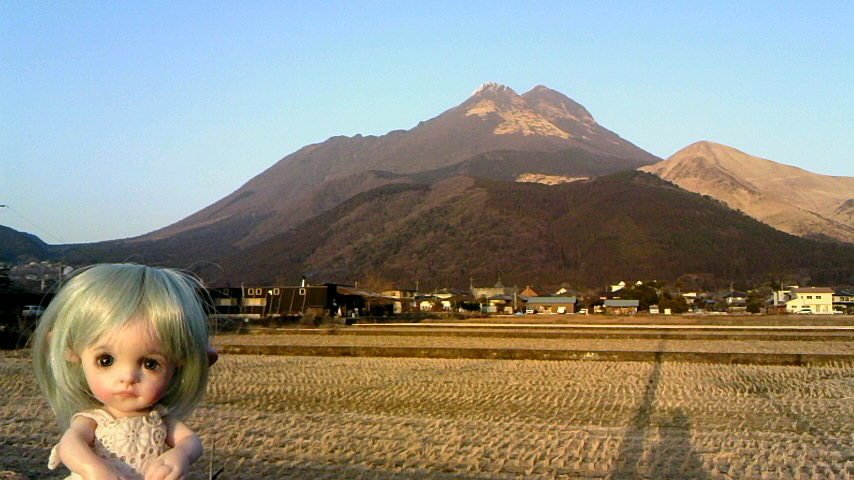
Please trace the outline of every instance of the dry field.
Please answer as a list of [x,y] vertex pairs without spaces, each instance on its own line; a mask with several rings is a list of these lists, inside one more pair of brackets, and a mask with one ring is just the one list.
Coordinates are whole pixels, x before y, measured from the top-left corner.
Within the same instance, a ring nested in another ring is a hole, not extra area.
[[[298,478],[303,479],[365,478],[376,479],[542,478],[847,479],[854,476],[854,363],[806,367],[639,362],[286,357],[224,355],[215,366],[207,402],[188,421],[202,436],[207,448],[193,478],[206,478],[207,463],[212,457],[215,470],[223,469],[220,479]],[[62,473],[49,473],[45,466],[49,447],[58,437],[48,408],[32,381],[27,352],[0,352],[0,434],[0,478],[62,478]]]
[[226,345],[265,345],[372,347],[376,348],[404,346],[414,348],[443,348],[464,349],[483,348],[535,350],[558,350],[599,351],[620,350],[624,351],[701,352],[720,353],[731,352],[754,353],[790,353],[854,355],[854,342],[847,339],[818,341],[796,340],[765,340],[761,338],[729,338],[717,340],[650,339],[636,338],[625,339],[613,338],[520,338],[509,335],[505,337],[460,337],[424,332],[417,335],[398,336],[379,333],[371,335],[315,334],[296,334],[282,333],[274,335],[223,335],[215,337],[214,343],[218,347]]
[[472,317],[461,320],[450,317],[443,319],[424,319],[419,322],[423,324],[452,322],[459,323],[502,323],[525,324],[549,324],[594,323],[604,325],[640,324],[673,325],[716,325],[739,326],[751,325],[758,326],[810,326],[819,325],[823,326],[836,325],[849,326],[854,324],[854,315],[804,315],[782,314],[698,314],[664,315],[639,314],[631,315],[613,315],[595,314],[591,315],[575,314],[532,314],[522,316],[492,315],[488,317]]

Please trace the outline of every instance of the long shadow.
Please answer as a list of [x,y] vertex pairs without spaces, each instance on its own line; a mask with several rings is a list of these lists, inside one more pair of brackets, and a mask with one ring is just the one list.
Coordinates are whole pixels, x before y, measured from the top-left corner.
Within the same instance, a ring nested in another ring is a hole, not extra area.
[[616,479],[630,479],[641,478],[638,468],[643,451],[646,433],[650,423],[650,419],[660,380],[662,364],[662,355],[660,351],[656,353],[654,365],[646,386],[642,401],[625,434],[616,463],[615,469]]
[[645,448],[645,440],[651,421],[662,369],[662,341],[659,346],[654,365],[646,386],[642,401],[625,434],[611,478],[622,480],[657,478],[655,479],[708,479],[712,478],[703,470],[702,462],[694,451],[691,441],[691,425],[688,417],[680,410],[665,418],[660,427],[664,433],[664,437],[659,444],[652,447],[651,463],[642,469],[641,461]]
[[667,479],[696,479],[700,480],[711,479],[710,475],[705,470],[700,456],[694,451],[691,439],[691,430],[692,426],[688,417],[682,410],[678,409],[661,421],[660,428],[664,434],[664,439],[652,448],[652,454],[653,464],[646,478]]

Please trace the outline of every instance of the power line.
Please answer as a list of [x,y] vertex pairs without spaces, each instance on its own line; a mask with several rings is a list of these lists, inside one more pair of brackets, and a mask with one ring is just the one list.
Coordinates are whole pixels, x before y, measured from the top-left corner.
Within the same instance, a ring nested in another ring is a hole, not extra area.
[[0,204],[0,208],[4,208],[8,210],[15,215],[20,219],[41,232],[43,234],[48,237],[50,237],[58,243],[61,244],[67,243],[58,237],[42,227],[41,227],[25,217],[14,209],[9,205],[5,204]]

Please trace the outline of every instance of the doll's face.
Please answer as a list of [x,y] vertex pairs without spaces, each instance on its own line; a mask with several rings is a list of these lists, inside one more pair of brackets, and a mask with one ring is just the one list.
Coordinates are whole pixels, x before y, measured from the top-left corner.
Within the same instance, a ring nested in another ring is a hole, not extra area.
[[146,321],[135,320],[126,326],[106,333],[81,353],[80,358],[87,382],[94,396],[116,417],[140,415],[148,413],[166,391],[175,369],[162,350],[161,343]]

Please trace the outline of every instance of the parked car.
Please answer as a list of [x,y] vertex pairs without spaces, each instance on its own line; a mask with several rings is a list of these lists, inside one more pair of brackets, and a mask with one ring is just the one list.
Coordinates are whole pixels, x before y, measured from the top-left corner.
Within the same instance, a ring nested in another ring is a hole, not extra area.
[[802,308],[795,313],[798,314],[811,314],[813,313],[811,309],[809,308]]
[[578,312],[580,314],[587,314],[588,312],[589,311],[585,308],[581,308]]
[[23,308],[22,315],[24,317],[33,317],[37,318],[41,316],[44,312],[44,308],[40,306],[36,305],[28,305]]
[[526,308],[525,313],[528,314],[533,314],[537,313],[535,309],[533,308]]

